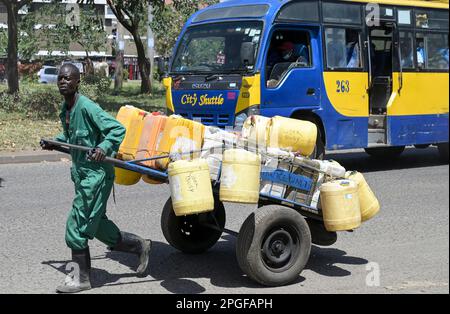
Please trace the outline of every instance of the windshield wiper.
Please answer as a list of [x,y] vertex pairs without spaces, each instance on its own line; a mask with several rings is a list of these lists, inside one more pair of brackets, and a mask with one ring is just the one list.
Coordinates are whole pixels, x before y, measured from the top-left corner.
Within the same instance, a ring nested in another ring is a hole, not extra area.
[[210,74],[212,75],[208,75],[205,77],[205,81],[219,80],[221,79],[221,75],[219,74]]
[[244,65],[243,67],[233,68],[226,71],[228,73],[247,73],[251,71],[246,67]]

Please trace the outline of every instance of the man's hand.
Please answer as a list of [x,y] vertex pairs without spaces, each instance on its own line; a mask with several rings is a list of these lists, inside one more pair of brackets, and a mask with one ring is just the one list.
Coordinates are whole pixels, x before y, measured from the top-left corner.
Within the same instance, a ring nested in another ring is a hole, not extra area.
[[106,153],[100,148],[97,147],[90,150],[89,149],[88,155],[88,159],[92,161],[100,162],[104,161],[106,157]]
[[40,143],[41,148],[44,150],[52,150],[56,147],[54,145],[50,144],[44,140],[41,140]]

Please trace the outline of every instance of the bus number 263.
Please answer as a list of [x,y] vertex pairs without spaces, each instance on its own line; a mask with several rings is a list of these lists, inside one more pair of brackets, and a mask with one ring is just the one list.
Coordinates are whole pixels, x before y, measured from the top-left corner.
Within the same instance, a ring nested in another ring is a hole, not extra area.
[[337,87],[337,93],[349,93],[350,89],[350,83],[347,79],[346,81],[342,80],[338,80],[336,81]]

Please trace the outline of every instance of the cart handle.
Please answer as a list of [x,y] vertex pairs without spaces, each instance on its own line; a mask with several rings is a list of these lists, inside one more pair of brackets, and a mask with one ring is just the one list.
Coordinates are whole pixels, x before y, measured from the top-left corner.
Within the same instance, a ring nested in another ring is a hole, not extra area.
[[[155,179],[159,180],[162,182],[167,182],[168,179],[166,174],[153,169],[141,164],[134,164],[110,157],[106,157],[104,161],[108,163],[113,164],[115,167],[148,175]],[[70,154],[70,149],[74,149],[87,152],[93,148],[71,144],[57,141],[54,140],[42,139],[43,141],[48,143],[54,146],[54,150],[69,154]]]
[[[53,140],[47,139],[42,139],[43,141],[48,143],[54,146],[53,150],[59,151],[65,153],[70,153],[70,149],[74,149],[87,152],[91,150],[93,148],[89,147],[71,144]],[[104,161],[110,163],[114,164],[116,166],[125,166],[126,162],[116,159],[109,157],[105,157]]]

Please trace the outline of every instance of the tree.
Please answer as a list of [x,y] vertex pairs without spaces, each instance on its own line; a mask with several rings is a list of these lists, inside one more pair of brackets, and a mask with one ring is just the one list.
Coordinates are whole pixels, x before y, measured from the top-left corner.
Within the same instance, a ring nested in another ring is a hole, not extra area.
[[191,15],[196,12],[199,8],[217,3],[219,0],[174,0],[172,5],[160,6],[155,7],[154,13],[155,17],[151,26],[157,38],[156,45],[156,49],[159,54],[163,56],[169,56],[175,44],[183,26]]
[[[141,37],[141,31],[146,28],[148,5],[156,6],[157,5],[164,5],[164,0],[107,0],[107,3],[118,20],[123,26],[132,36],[137,49],[139,70],[141,75],[141,93],[151,93],[152,89],[152,84],[150,76],[151,70],[151,64],[146,55],[145,47]],[[95,0],[77,0],[78,3],[93,3]]]
[[19,10],[25,6],[30,4],[33,0],[0,0],[6,7],[7,15],[8,23],[7,21],[8,28],[7,61],[6,68],[8,87],[8,92],[15,95],[19,90],[18,60],[18,24]]
[[[27,14],[21,18],[18,22],[18,55],[21,59],[30,60],[37,52],[39,48],[38,42],[36,40],[36,35],[37,31],[34,26],[37,22],[35,16],[31,14]],[[2,30],[0,27],[0,56],[6,55],[8,51],[8,32],[6,28]]]
[[[45,5],[37,11],[32,13],[41,21],[41,28],[40,33],[35,40],[44,41],[46,48],[49,52],[54,51],[61,51],[66,54],[70,49],[70,43],[78,43],[84,50],[88,59],[89,57],[89,51],[98,51],[106,45],[106,34],[102,20],[95,8],[88,5],[80,8],[76,7],[76,12],[70,11],[74,6],[64,4],[59,0],[54,0],[52,4]],[[75,21],[70,21],[71,14],[77,17]]]
[[[88,58],[89,51],[99,51],[106,43],[106,34],[104,30],[102,19],[95,10],[88,6],[81,9],[79,18],[80,23],[76,25],[72,25],[67,22],[68,11],[65,4],[61,4],[62,0],[52,0],[50,4],[45,5],[36,11],[30,12],[19,20],[19,10],[27,5],[31,4],[32,0],[0,0],[6,6],[8,18],[8,24],[7,37],[0,29],[0,55],[4,52],[4,47],[7,46],[7,76],[9,93],[17,93],[19,90],[18,56],[27,60],[31,59],[39,49],[39,43],[44,42],[46,48],[49,52],[56,51],[68,52],[70,48],[70,43],[77,42],[82,46]],[[34,27],[39,24],[41,28]]]
[[[140,35],[143,30],[145,30],[148,19],[147,20],[148,5],[151,5],[155,12],[163,12],[166,5],[166,0],[107,0],[107,3],[118,20],[132,36],[136,46],[138,57],[138,64],[142,80],[141,85],[141,93],[151,93],[152,88],[152,84],[150,76],[151,72],[151,64],[146,55],[145,48]],[[218,2],[217,0],[173,0],[173,5],[180,13],[184,17],[177,20],[172,20],[170,16],[163,21],[164,25],[160,25],[158,33],[175,38],[188,16],[196,11],[200,6]],[[77,0],[78,3],[93,3],[93,0]],[[165,32],[163,30],[168,30],[173,27],[176,28],[177,32],[173,31]],[[165,50],[174,42],[169,40]],[[152,22],[152,28],[156,26]]]

